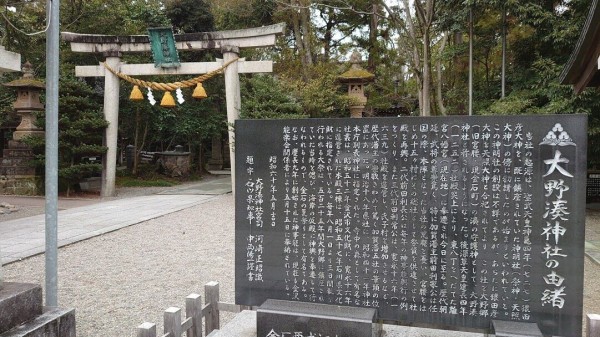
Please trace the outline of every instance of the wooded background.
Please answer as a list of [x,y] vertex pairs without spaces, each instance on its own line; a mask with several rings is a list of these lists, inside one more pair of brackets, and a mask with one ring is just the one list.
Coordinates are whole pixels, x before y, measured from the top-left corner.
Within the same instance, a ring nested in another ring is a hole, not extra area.
[[[559,76],[577,43],[592,0],[384,0],[62,0],[61,5],[61,30],[79,33],[120,35],[146,34],[149,27],[173,26],[175,33],[185,33],[248,28],[282,22],[287,23],[287,31],[274,48],[243,50],[241,56],[253,60],[275,60],[275,72],[270,75],[242,75],[242,116],[246,118],[291,118],[348,116],[346,90],[335,78],[350,67],[347,61],[352,51],[357,50],[363,55],[363,67],[376,75],[375,81],[367,87],[367,115],[376,116],[389,109],[415,115],[437,115],[468,114],[469,41],[473,41],[473,114],[562,114],[583,113],[589,115],[589,168],[600,168],[600,89],[588,89],[576,96],[571,87],[559,85]],[[120,117],[120,145],[137,144],[138,150],[160,151],[171,150],[179,143],[194,153],[196,165],[200,168],[213,136],[225,134],[227,128],[225,107],[224,84],[219,76],[204,83],[210,97],[201,101],[193,101],[190,92],[185,92],[186,103],[173,109],[166,109],[143,102],[130,102],[128,97],[131,87],[122,81]],[[102,79],[75,79],[74,74],[75,65],[93,65],[104,60],[102,55],[76,54],[71,52],[67,43],[61,43],[60,127],[61,131],[61,167],[66,168],[81,163],[83,158],[103,153],[97,135],[102,129]],[[46,24],[45,1],[0,0],[0,43],[34,65],[38,79],[45,75],[45,35],[28,36],[21,33],[44,29]],[[14,118],[10,112],[15,93],[3,86],[0,90],[0,118],[5,124]],[[215,52],[180,52],[181,61],[212,61],[221,55]],[[150,53],[124,56],[128,63],[151,63]],[[506,46],[505,97],[502,97],[502,54],[503,39]],[[152,79],[171,83],[178,78],[170,77]],[[16,78],[19,74],[5,74],[3,82]],[[163,93],[154,92],[158,101]]]

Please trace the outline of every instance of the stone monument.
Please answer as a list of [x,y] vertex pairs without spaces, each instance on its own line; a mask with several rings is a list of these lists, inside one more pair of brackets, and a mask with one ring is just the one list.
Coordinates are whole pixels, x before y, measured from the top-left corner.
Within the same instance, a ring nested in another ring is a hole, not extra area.
[[283,120],[241,120],[236,123],[236,247],[236,304],[256,306],[273,299],[303,303],[372,308],[376,310],[378,319],[403,324],[432,325],[490,332],[493,320],[494,331],[535,331],[554,336],[580,336],[582,327],[585,208],[585,180],[587,145],[587,117],[583,115],[540,115],[536,116],[480,116]]

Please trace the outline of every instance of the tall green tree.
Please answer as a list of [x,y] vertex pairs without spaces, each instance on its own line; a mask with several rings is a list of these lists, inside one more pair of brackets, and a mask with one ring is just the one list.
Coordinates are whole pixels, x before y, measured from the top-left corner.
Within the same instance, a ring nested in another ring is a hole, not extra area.
[[[102,170],[100,159],[107,149],[102,144],[103,131],[109,125],[104,119],[101,111],[97,109],[98,101],[102,99],[92,88],[84,82],[69,76],[62,76],[59,85],[59,137],[58,142],[59,152],[59,189],[65,191],[68,197],[71,192],[83,179],[100,174]],[[37,154],[38,164],[43,167],[44,163],[44,157],[43,153],[45,138],[37,136],[32,136],[25,140],[32,147]],[[44,118],[38,118],[38,122],[43,126]]]
[[184,33],[207,32],[214,31],[214,17],[211,11],[210,3],[206,1],[190,0],[165,0],[165,14],[170,20],[173,26],[177,32]]

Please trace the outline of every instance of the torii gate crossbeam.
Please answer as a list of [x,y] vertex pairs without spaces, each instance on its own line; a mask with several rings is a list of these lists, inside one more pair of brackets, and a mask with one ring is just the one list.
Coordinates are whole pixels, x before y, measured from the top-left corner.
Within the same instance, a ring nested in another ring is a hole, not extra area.
[[[105,57],[105,63],[112,68],[131,76],[178,74],[202,74],[218,68],[222,64],[238,57],[240,48],[266,47],[275,45],[276,36],[284,33],[285,27],[284,23],[274,25],[240,30],[175,35],[176,44],[178,51],[218,49],[224,54],[222,62],[194,63],[182,63],[181,67],[176,69],[166,69],[154,68],[154,64],[122,64],[120,59],[123,53],[132,52],[146,52],[151,50],[148,36],[143,35],[131,36],[114,36],[70,33],[66,32],[62,33],[62,39],[70,43],[72,51],[86,53],[102,53]],[[109,123],[105,133],[105,140],[108,150],[103,163],[102,196],[115,196],[115,188],[118,124],[119,96],[119,78],[102,67],[98,66],[77,66],[76,75],[81,77],[92,76],[105,76],[104,117]],[[272,72],[272,61],[238,61],[228,66],[224,71],[228,122],[231,126],[239,116],[241,101],[239,78],[239,73]],[[232,185],[235,190],[235,157],[233,151],[234,137],[233,130],[229,129],[230,156],[232,173]]]

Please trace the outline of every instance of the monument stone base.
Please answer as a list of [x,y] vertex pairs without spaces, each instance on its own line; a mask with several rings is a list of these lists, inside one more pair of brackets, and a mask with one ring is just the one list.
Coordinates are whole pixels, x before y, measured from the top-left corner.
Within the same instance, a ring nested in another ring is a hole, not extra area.
[[[477,337],[487,337],[491,335],[481,332],[454,331],[415,327],[383,324],[383,336],[388,337]],[[215,330],[206,337],[266,337],[257,334],[257,311],[245,310],[238,314],[228,323],[219,330]]]
[[544,337],[540,330],[537,324],[533,323],[522,322],[506,321],[496,320],[492,320],[492,328],[495,333],[494,336],[497,337]]
[[75,310],[42,306],[42,289],[40,285],[9,282],[5,282],[0,289],[0,337],[76,337],[75,320]]
[[372,308],[361,308],[322,304],[268,299],[257,311],[257,336],[270,336],[303,333],[303,336],[318,336],[373,337],[381,337],[381,323],[373,323],[376,319],[376,310]]
[[22,325],[14,329],[1,334],[0,337],[76,337],[76,330],[75,309],[54,308],[46,307],[41,315],[37,317],[33,320]]
[[0,290],[0,333],[3,333],[25,322],[32,320],[42,313],[42,290],[41,286],[33,284],[16,283],[10,282],[5,282]]

